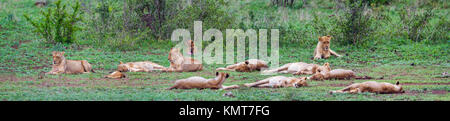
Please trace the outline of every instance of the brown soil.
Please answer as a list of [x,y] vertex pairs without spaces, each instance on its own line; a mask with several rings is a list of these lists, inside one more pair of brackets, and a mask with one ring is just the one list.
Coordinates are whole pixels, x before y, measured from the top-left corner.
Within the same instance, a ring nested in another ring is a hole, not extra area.
[[446,94],[449,92],[446,90],[433,90],[429,91],[425,91],[421,92],[417,91],[407,91],[404,93],[402,94],[413,95],[417,95],[423,93],[430,93],[431,91],[431,94]]
[[450,81],[449,83],[401,83],[401,85],[450,85]]

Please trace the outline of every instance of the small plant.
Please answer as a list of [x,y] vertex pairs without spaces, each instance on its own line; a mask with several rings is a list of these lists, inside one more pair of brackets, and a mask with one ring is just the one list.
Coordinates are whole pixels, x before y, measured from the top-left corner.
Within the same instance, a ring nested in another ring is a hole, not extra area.
[[35,28],[36,32],[43,36],[46,42],[51,44],[62,43],[73,43],[75,39],[73,35],[80,28],[76,25],[80,20],[81,22],[81,18],[79,10],[80,4],[77,2],[72,8],[73,10],[69,13],[67,9],[66,10],[66,5],[61,5],[61,1],[59,0],[55,3],[56,7],[50,7],[45,11],[41,11],[41,19],[34,20],[27,15],[23,15],[30,24]]
[[369,5],[367,1],[359,0],[350,0],[352,1],[347,1],[345,4],[346,7],[342,10],[342,13],[337,15],[335,20],[336,24],[335,30],[334,30],[336,36],[336,40],[342,44],[347,45],[361,45],[365,44],[375,29],[376,28],[371,25],[373,24],[375,20],[369,9]]
[[407,38],[412,40],[416,42],[420,41],[425,38],[421,35],[421,34],[426,26],[434,15],[431,8],[428,8],[422,11],[420,11],[415,8],[408,8],[404,7],[400,12],[400,18],[402,22],[403,26],[402,27],[404,31],[407,36]]

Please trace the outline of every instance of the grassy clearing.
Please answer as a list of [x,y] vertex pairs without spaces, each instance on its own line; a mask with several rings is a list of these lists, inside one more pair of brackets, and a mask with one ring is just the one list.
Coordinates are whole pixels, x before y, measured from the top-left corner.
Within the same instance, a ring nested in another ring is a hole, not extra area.
[[[351,69],[359,73],[357,75],[366,75],[384,79],[374,81],[380,81],[394,83],[398,81],[405,83],[404,88],[408,92],[404,94],[361,94],[353,95],[347,94],[329,95],[328,91],[342,88],[352,83],[367,81],[368,80],[339,80],[309,81],[309,87],[296,88],[274,89],[243,88],[235,90],[230,90],[235,97],[227,97],[221,96],[229,90],[199,90],[195,89],[187,90],[164,90],[172,85],[175,80],[195,76],[202,76],[208,78],[213,78],[215,68],[226,65],[205,65],[205,70],[198,72],[170,73],[155,72],[147,73],[127,73],[128,78],[120,80],[116,79],[107,79],[101,78],[105,75],[116,68],[118,61],[137,61],[150,60],[168,67],[169,63],[166,61],[168,49],[154,49],[150,52],[143,51],[125,52],[104,52],[93,49],[85,49],[81,51],[68,50],[67,59],[87,59],[94,67],[97,73],[74,75],[56,75],[47,76],[43,79],[38,79],[38,73],[42,71],[48,72],[50,69],[51,60],[50,51],[41,51],[42,54],[32,56],[41,57],[40,60],[33,60],[24,55],[22,60],[30,60],[29,62],[19,63],[6,63],[13,66],[2,69],[2,74],[0,77],[0,98],[4,100],[450,100],[448,91],[450,91],[450,84],[448,78],[438,78],[442,72],[448,71],[450,66],[438,62],[446,63],[442,60],[432,61],[431,65],[424,65],[418,64],[411,66],[409,61],[405,61],[401,59],[387,63],[383,63],[382,58],[372,58],[366,55],[354,55],[363,57],[360,63],[352,63],[347,65],[347,61],[353,60],[346,57],[340,58],[332,58],[328,60],[314,61],[309,59],[312,55],[306,51],[295,50],[292,52],[301,52],[309,56],[298,56],[304,58],[306,62],[317,63],[321,64],[325,62],[333,63],[332,68],[338,68]],[[245,73],[229,72],[232,76],[224,84],[229,85],[236,84],[240,85],[270,77],[270,75],[261,75],[257,72]],[[281,52],[281,63],[300,61],[285,52]],[[27,51],[27,45],[33,43],[26,43],[15,52],[30,54],[33,52]],[[287,76],[291,76],[288,74],[281,74]]]

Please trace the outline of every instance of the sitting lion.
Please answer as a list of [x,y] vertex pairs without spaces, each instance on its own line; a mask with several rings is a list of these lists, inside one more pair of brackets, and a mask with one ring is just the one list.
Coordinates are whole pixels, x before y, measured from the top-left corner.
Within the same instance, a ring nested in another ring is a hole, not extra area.
[[253,87],[270,88],[279,88],[288,87],[292,87],[299,88],[297,87],[307,86],[306,77],[297,78],[293,77],[277,76],[273,76],[275,77],[270,77],[266,79],[262,80],[252,83],[248,83],[244,84],[245,86],[249,87]]
[[117,67],[117,71],[124,72],[152,72],[154,70],[161,70],[166,68],[162,66],[155,63],[149,61],[137,62],[132,62],[124,63],[120,61],[120,63]]
[[107,78],[111,78],[115,79],[120,78],[126,78],[126,75],[125,74],[120,72],[121,71],[115,71],[110,74],[103,77]]
[[250,59],[236,64],[235,64],[227,66],[226,68],[217,68],[216,71],[226,70],[227,71],[232,71],[245,72],[249,72],[257,70],[258,71],[263,70],[261,69],[266,68],[268,67],[267,62],[266,62],[262,60],[254,59]]
[[66,52],[60,52],[54,51],[52,52],[53,58],[53,62],[52,69],[51,71],[46,73],[47,74],[62,74],[60,73],[73,74],[86,73],[93,72],[95,73],[90,64],[85,60],[66,60],[64,56],[64,53]]
[[316,64],[310,64],[302,62],[297,62],[295,63],[289,63],[282,66],[278,68],[273,69],[265,71],[263,72],[266,73],[277,73],[275,72],[284,73],[291,73],[295,75],[310,74],[315,74],[317,69],[319,68],[324,70],[329,69],[330,69],[329,63],[326,63],[322,66],[320,66]]
[[239,88],[239,85],[225,86],[222,85],[226,79],[227,77],[228,79],[229,75],[230,74],[221,72],[216,72],[216,78],[208,79],[204,79],[206,78],[196,76],[194,77],[190,77],[186,79],[181,79],[176,81],[174,86],[173,86],[167,89],[190,89],[194,88],[203,89],[207,88],[212,89],[232,89]]
[[325,59],[330,57],[330,55],[334,55],[338,57],[341,57],[341,55],[337,54],[337,53],[330,49],[330,41],[332,37],[328,35],[328,36],[319,37],[319,41],[316,48],[315,47],[314,55],[314,59],[323,59],[321,58]]
[[352,94],[366,92],[377,93],[381,94],[398,93],[404,93],[405,91],[403,90],[401,84],[400,86],[398,80],[395,85],[390,83],[383,82],[367,81],[368,82],[358,83],[352,84],[348,86],[343,89],[334,91],[330,91],[330,94],[337,93],[350,93]]
[[341,69],[329,70],[322,70],[318,69],[315,74],[307,78],[307,79],[314,80],[334,79],[353,79],[351,78],[358,79],[372,79],[372,77],[366,76],[356,76],[354,71],[350,70]]
[[194,59],[190,57],[184,57],[178,48],[172,48],[170,51],[168,58],[168,59],[170,62],[170,66],[171,67],[162,69],[163,72],[188,72],[199,71],[203,69],[203,67],[201,63],[197,60]]

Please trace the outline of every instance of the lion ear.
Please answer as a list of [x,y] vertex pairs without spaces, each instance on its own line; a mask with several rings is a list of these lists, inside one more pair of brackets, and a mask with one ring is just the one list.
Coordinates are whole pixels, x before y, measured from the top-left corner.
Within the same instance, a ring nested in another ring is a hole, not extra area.
[[399,85],[399,81],[398,82],[397,80],[396,85]]
[[329,66],[330,64],[328,62],[323,65],[325,66]]
[[62,50],[61,55],[64,55],[66,53],[63,51]]
[[58,53],[56,51],[52,51],[52,54],[55,55]]
[[318,39],[318,41],[322,41],[322,37],[319,36]]
[[122,60],[121,62],[120,60],[120,64],[123,64]]

